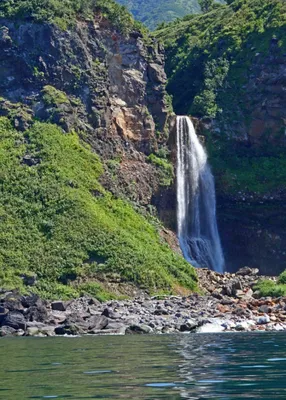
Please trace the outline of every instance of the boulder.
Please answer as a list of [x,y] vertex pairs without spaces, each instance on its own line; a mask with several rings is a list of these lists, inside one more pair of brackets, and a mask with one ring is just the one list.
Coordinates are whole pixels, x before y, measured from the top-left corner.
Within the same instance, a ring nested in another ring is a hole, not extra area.
[[122,330],[120,331],[116,329],[105,329],[103,330],[92,330],[89,332],[87,333],[94,335],[124,335],[125,333],[126,332]]
[[125,334],[127,327],[127,325],[121,322],[109,321],[108,325],[102,330],[103,332],[107,330],[108,331],[113,331],[117,334]]
[[52,337],[55,336],[56,332],[55,334],[55,327],[53,326],[45,326],[40,329],[40,332],[46,336]]
[[39,333],[39,329],[36,327],[28,327],[26,332],[27,336],[35,336]]
[[51,303],[52,310],[58,311],[62,311],[62,312],[66,311],[66,303],[62,301],[55,301]]
[[25,335],[25,331],[21,329],[19,330],[17,330],[15,334],[15,336],[16,336],[20,337]]
[[163,327],[161,332],[164,334],[171,334],[177,332],[175,328],[173,328],[175,327],[165,326]]
[[182,332],[191,331],[195,329],[199,326],[199,322],[197,320],[191,319],[189,319],[185,321],[185,323],[180,326],[180,331]]
[[21,298],[21,302],[24,308],[27,308],[35,306],[38,307],[42,306],[46,306],[46,302],[41,299],[40,298],[38,295],[33,294],[28,296],[24,296]]
[[48,313],[46,307],[42,306],[32,306],[26,311],[25,315],[27,320],[32,322],[35,321],[42,322],[46,321],[48,317]]
[[103,315],[99,316],[93,316],[89,319],[86,321],[88,325],[88,329],[91,330],[100,330],[106,328],[109,323],[109,321],[107,317]]
[[238,331],[247,331],[256,324],[253,321],[249,320],[250,321],[246,321],[238,322],[235,326],[235,330]]
[[6,307],[0,306],[0,314],[7,314],[8,310],[9,309],[4,308]]
[[169,311],[165,308],[164,307],[159,305],[154,312],[154,315],[169,315]]
[[153,329],[149,326],[144,324],[140,325],[134,325],[130,326],[127,328],[125,333],[128,334],[148,334],[153,333]]
[[270,318],[269,316],[265,314],[266,315],[258,317],[257,322],[258,325],[264,325],[269,323],[270,322]]
[[203,325],[198,327],[196,331],[198,333],[216,333],[223,332],[225,329],[224,323],[225,321],[218,319],[209,319],[208,321],[207,319]]
[[9,311],[9,310],[4,307],[1,306],[0,309],[0,325],[2,324]]
[[24,308],[21,301],[21,297],[18,293],[10,292],[5,297],[1,299],[2,306],[6,308],[10,311],[23,311],[24,309]]
[[254,293],[252,289],[250,287],[246,292],[243,297],[245,301],[246,300],[250,300],[253,296],[253,292]]
[[65,325],[61,325],[55,328],[55,334],[58,335],[79,335],[84,333],[84,332],[81,328],[74,324],[63,324]]
[[17,332],[17,330],[12,327],[8,326],[2,326],[0,329],[0,335],[1,337],[6,336],[15,336]]
[[241,317],[249,317],[251,313],[251,311],[245,308],[241,307],[239,307],[235,308],[232,312],[233,314],[238,316]]
[[104,316],[111,319],[117,319],[121,318],[121,314],[118,313],[114,311],[110,308],[106,307],[102,313],[102,316]]
[[26,321],[24,316],[22,313],[15,311],[10,311],[5,317],[2,323],[3,326],[8,326],[13,328],[16,330],[21,329],[26,330]]
[[243,276],[247,276],[247,275],[251,276],[255,276],[259,274],[259,269],[255,268],[251,268],[246,266],[244,267],[239,269],[236,273],[236,275]]
[[224,286],[223,290],[223,294],[227,295],[228,296],[236,296],[237,292],[243,290],[243,287],[241,281],[238,279],[233,279],[235,280],[230,281]]
[[267,306],[269,305],[263,304],[265,305],[261,305],[258,310],[260,313],[267,314],[270,312],[271,312],[271,307]]
[[211,297],[217,298],[215,299],[221,300],[223,299],[223,295],[218,291],[216,290],[214,291],[213,291],[211,295],[213,296]]

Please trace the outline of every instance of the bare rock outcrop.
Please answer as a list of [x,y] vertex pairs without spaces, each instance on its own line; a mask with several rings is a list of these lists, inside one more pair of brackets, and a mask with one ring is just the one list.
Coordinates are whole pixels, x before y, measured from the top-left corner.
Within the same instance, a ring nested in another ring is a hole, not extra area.
[[34,118],[58,124],[66,131],[76,130],[87,143],[102,157],[106,170],[102,180],[103,185],[116,195],[121,195],[143,206],[150,205],[161,190],[159,173],[155,165],[147,161],[148,155],[167,145],[169,124],[171,115],[165,90],[166,76],[164,70],[164,53],[159,44],[151,39],[147,44],[139,32],[132,32],[127,36],[122,33],[101,15],[95,15],[93,21],[79,21],[74,28],[64,31],[52,24],[21,21],[0,20],[1,43],[0,50],[0,115],[8,116],[18,129],[26,129],[32,122]]

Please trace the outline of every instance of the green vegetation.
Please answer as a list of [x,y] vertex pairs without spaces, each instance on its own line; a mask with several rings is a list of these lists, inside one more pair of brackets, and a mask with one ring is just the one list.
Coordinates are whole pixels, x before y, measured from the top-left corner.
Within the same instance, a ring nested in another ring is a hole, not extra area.
[[198,0],[199,4],[201,8],[202,12],[207,12],[211,10],[213,8],[214,4],[214,0]]
[[276,282],[269,280],[262,280],[255,286],[255,290],[259,291],[261,297],[265,297],[269,296],[274,297],[286,296],[286,269],[279,277],[277,282]]
[[167,73],[169,80],[168,89],[174,100],[173,105],[177,114],[191,114],[195,116],[215,116],[225,109],[235,112],[235,105],[244,103],[244,98],[246,94],[243,90],[243,85],[247,80],[250,73],[249,67],[255,60],[257,54],[268,54],[273,36],[277,40],[281,53],[285,52],[286,46],[285,38],[286,28],[286,2],[281,0],[236,0],[227,5],[221,5],[201,15],[189,15],[166,26],[162,26],[155,32],[155,36],[164,42],[167,55]]
[[43,100],[47,106],[57,106],[61,104],[70,104],[69,100],[67,96],[64,92],[57,89],[52,86],[48,85],[42,89]]
[[32,114],[31,110],[27,106],[22,103],[13,103],[3,98],[0,98],[0,112],[4,117],[4,115],[8,117],[12,120],[18,119],[19,120],[24,121],[27,123],[32,123]]
[[104,290],[101,285],[95,282],[86,282],[88,283],[81,284],[80,287],[80,294],[83,295],[89,295],[93,297],[98,299],[99,301],[103,302],[117,298],[116,297],[116,296]]
[[140,29],[144,31],[140,24],[133,19],[131,15],[127,12],[126,8],[118,4],[113,0],[28,0],[1,0],[0,5],[0,17],[18,19],[32,19],[41,22],[47,22],[54,23],[64,30],[75,24],[78,18],[92,19],[95,13],[100,13],[107,18],[125,34],[127,34],[134,29]]
[[150,154],[150,156],[148,156],[147,160],[157,167],[161,186],[170,186],[173,181],[174,177],[174,171],[172,163],[167,160],[163,151],[157,153],[157,155],[153,154]]
[[234,140],[226,139],[221,136],[214,138],[212,135],[212,138],[208,137],[207,144],[207,148],[208,152],[216,179],[216,184],[217,188],[220,193],[226,193],[235,194],[241,191],[246,192],[260,194],[265,194],[275,190],[284,189],[286,180],[286,165],[285,161],[286,155],[286,150],[274,148],[263,149],[256,150],[248,147],[237,144]]
[[147,0],[143,1],[139,0],[118,0],[119,3],[127,7],[136,19],[144,23],[147,27],[151,29],[155,29],[160,23],[170,22],[176,19],[184,16],[190,13],[198,13],[200,10],[200,8],[197,0],[156,0],[158,1],[151,0]]
[[[178,255],[173,253],[160,237],[155,227],[125,202],[114,198],[100,186],[98,179],[103,172],[100,160],[87,146],[80,143],[76,133],[65,134],[55,125],[37,122],[28,130],[20,133],[14,129],[7,118],[1,117],[0,122],[0,270],[0,287],[11,288],[18,287],[21,291],[30,290],[50,298],[67,298],[89,293],[101,299],[110,297],[99,285],[98,277],[116,273],[126,282],[133,282],[153,292],[160,290],[167,292],[175,291],[176,287],[183,286],[191,290],[196,289],[196,276],[193,268]],[[22,277],[24,275],[37,274],[37,285],[26,289]]]
[[[276,133],[265,130],[259,139],[257,147],[239,144],[236,137],[232,137],[232,133],[240,134],[239,127],[247,131],[253,119],[252,112],[260,108],[264,98],[268,95],[263,92],[263,87],[258,89],[256,99],[252,98],[247,86],[255,73],[263,59],[270,56],[275,42],[275,56],[286,54],[286,2],[281,0],[228,0],[227,4],[206,10],[202,15],[190,15],[160,28],[155,32],[155,36],[165,43],[167,58],[168,91],[173,97],[174,110],[178,114],[188,114],[200,118],[205,117],[216,118],[217,131],[208,134],[207,146],[211,164],[215,175],[218,193],[234,194],[240,191],[261,194],[284,188],[286,179],[285,150],[275,145],[275,140],[267,140],[275,137],[279,143],[284,136],[283,123]],[[273,65],[273,72],[279,76],[279,66]]]
[[[200,9],[199,1],[197,0],[127,0],[118,0],[119,3],[127,7],[136,19],[140,21],[146,25],[151,30],[155,29],[158,25],[162,23],[163,25],[176,19],[183,17],[188,14],[199,13]],[[222,2],[222,0],[218,0],[218,2]]]
[[40,80],[43,79],[44,79],[45,75],[45,73],[41,71],[39,71],[38,67],[34,67],[33,74],[34,77]]
[[217,112],[221,111],[216,101],[217,94],[218,88],[223,88],[224,82],[228,73],[229,69],[229,63],[227,59],[223,58],[219,58],[206,62],[205,66],[204,75],[204,82],[203,87],[201,92],[194,97],[193,104],[191,108],[192,114],[199,116],[203,116],[216,117]]
[[286,269],[284,272],[280,274],[278,282],[279,284],[283,284],[286,285]]

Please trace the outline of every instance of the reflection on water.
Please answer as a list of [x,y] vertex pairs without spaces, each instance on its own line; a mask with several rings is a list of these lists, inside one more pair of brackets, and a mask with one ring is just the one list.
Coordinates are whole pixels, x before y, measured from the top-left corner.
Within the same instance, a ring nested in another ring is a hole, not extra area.
[[0,339],[0,399],[11,400],[40,399],[117,399],[152,400],[206,399],[228,400],[239,399],[286,399],[286,339],[284,333],[270,333],[244,334],[228,334],[156,336],[138,336],[63,338],[30,338]]
[[179,367],[179,375],[185,385],[181,390],[181,397],[187,399],[218,399],[222,400],[235,399],[286,399],[286,359],[276,357],[286,355],[286,339],[284,334],[257,334],[241,334],[201,335],[197,335],[195,341],[189,341],[187,336],[182,336],[177,350],[182,356],[183,361]]

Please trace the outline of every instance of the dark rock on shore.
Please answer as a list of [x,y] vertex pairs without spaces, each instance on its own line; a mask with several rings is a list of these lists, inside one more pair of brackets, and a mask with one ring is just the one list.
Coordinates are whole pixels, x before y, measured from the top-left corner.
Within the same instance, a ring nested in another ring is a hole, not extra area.
[[99,316],[93,316],[87,321],[88,323],[88,329],[91,330],[100,330],[106,328],[109,324],[109,320],[103,315]]
[[16,336],[17,330],[12,327],[8,326],[2,326],[0,329],[0,335],[1,337],[8,336]]
[[193,294],[187,297],[171,296],[159,296],[151,297],[146,294],[132,300],[115,300],[103,303],[89,297],[83,297],[67,302],[49,302],[41,300],[38,296],[21,296],[15,292],[2,293],[0,300],[0,336],[35,336],[80,335],[86,334],[95,335],[132,334],[159,334],[205,332],[269,330],[279,331],[286,330],[286,297],[276,298],[258,298],[253,289],[259,278],[258,271],[245,267],[236,274],[226,273],[222,275],[211,271],[202,269],[198,271],[203,294]]

